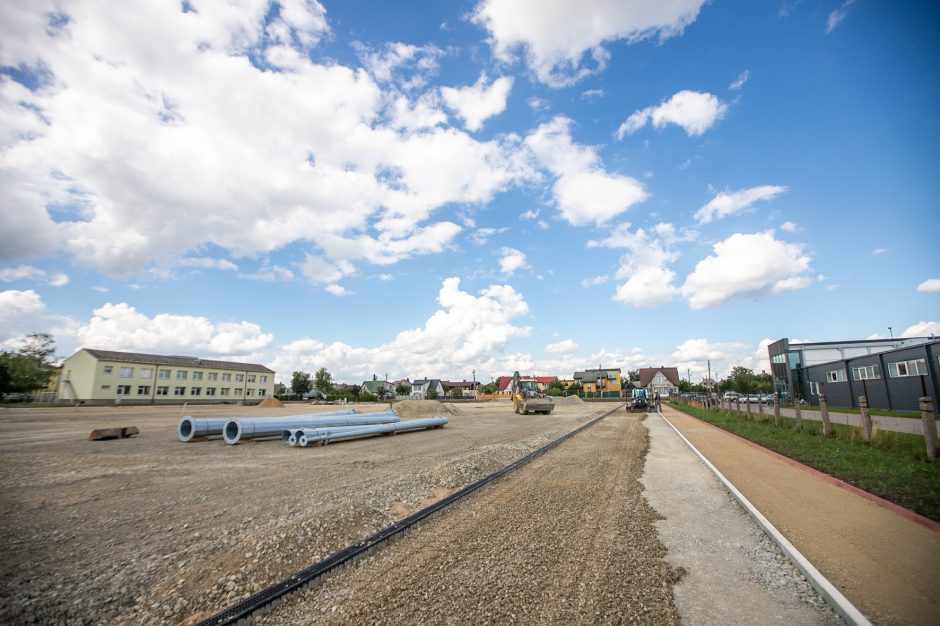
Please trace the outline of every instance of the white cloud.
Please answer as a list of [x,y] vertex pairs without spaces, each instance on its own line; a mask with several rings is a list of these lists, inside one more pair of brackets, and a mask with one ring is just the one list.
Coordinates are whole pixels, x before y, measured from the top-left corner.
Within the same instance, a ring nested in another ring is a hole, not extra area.
[[595,277],[582,279],[581,283],[580,283],[582,287],[586,288],[599,285],[606,283],[609,279],[609,275],[600,275]]
[[96,285],[91,287],[91,289],[97,292],[102,293],[108,293],[110,288],[103,286]]
[[394,378],[405,376],[415,377],[468,378],[472,369],[476,369],[479,378],[525,368],[532,359],[526,354],[504,354],[511,339],[529,335],[532,328],[514,325],[514,320],[526,316],[529,310],[523,296],[508,285],[492,285],[475,295],[460,290],[460,279],[453,277],[443,281],[438,298],[441,308],[431,315],[422,327],[401,331],[393,340],[375,347],[356,347],[340,342],[328,344],[309,337],[280,347],[272,367],[281,373],[297,370],[312,371],[325,366],[338,380],[361,381],[375,372],[387,373]]
[[[472,21],[489,31],[495,55],[504,60],[510,59],[515,48],[524,48],[527,63],[540,81],[556,87],[569,85],[604,68],[609,54],[602,46],[605,41],[626,40],[629,44],[653,37],[662,40],[679,34],[696,19],[705,0],[677,0],[670,2],[655,0],[642,0],[626,3],[615,0],[584,0],[577,2],[553,2],[548,4],[539,0],[482,0],[473,11]],[[595,65],[594,70],[583,65],[585,53],[589,53]]]
[[790,221],[787,221],[780,225],[780,229],[785,232],[793,233],[797,232],[802,229],[795,223]]
[[604,90],[600,89],[589,89],[581,93],[581,98],[591,101],[600,98],[604,96]]
[[657,106],[650,106],[635,112],[619,126],[615,136],[621,141],[625,135],[634,133],[650,122],[658,129],[670,123],[682,127],[689,136],[697,136],[702,134],[720,120],[726,114],[728,106],[721,102],[714,94],[684,90],[675,94],[668,100]]
[[745,70],[729,85],[729,89],[734,90],[740,90],[749,79],[749,70]]
[[324,290],[336,296],[340,297],[348,295],[351,295],[352,292],[350,292],[342,286],[335,284],[324,286]]
[[557,355],[565,355],[574,353],[579,347],[578,343],[570,339],[565,339],[565,340],[547,345],[545,348],[546,353]]
[[298,268],[306,279],[313,284],[331,284],[354,272],[350,263],[335,264],[323,258],[310,254],[306,254],[302,262],[298,263]]
[[572,141],[570,133],[571,120],[561,115],[540,126],[526,138],[525,144],[539,163],[557,177],[552,190],[556,202],[564,219],[572,225],[603,224],[613,219],[636,204],[645,201],[648,195],[639,181],[630,177],[609,173],[602,168],[599,157],[594,149],[576,144]]
[[45,312],[45,305],[42,301],[41,297],[33,290],[7,290],[5,291],[0,291],[0,320],[5,324],[9,323],[16,318],[23,318]]
[[872,250],[871,254],[874,256],[879,256],[889,251],[887,248],[876,248]]
[[276,282],[281,281],[288,282],[294,280],[295,277],[293,271],[278,265],[270,266],[266,263],[254,273],[244,274],[239,274],[239,278],[269,282]]
[[910,337],[933,337],[940,336],[940,322],[933,321],[927,322],[922,321],[910,326],[902,332],[900,336],[905,338]]
[[926,280],[918,285],[916,290],[919,292],[936,292],[940,291],[940,278],[934,278]]
[[776,239],[772,230],[761,233],[749,234],[737,233],[713,245],[714,254],[698,262],[682,287],[682,293],[688,300],[692,309],[699,309],[719,305],[734,299],[744,299],[757,300],[782,291],[805,288],[815,281],[808,275],[811,271],[811,258],[803,252],[803,245],[784,242]]
[[409,90],[423,87],[439,70],[439,58],[444,55],[444,51],[434,45],[419,46],[397,42],[387,42],[382,50],[373,50],[360,43],[354,43],[353,47],[359,56],[364,66],[378,83],[397,82],[399,86]]
[[738,342],[718,343],[713,343],[703,338],[689,339],[677,346],[671,356],[678,361],[696,361],[719,360],[727,359],[730,355],[751,348],[746,344]]
[[462,119],[466,128],[471,131],[480,130],[487,119],[503,112],[506,108],[507,99],[513,83],[512,77],[500,77],[487,86],[485,73],[478,80],[474,85],[458,88],[444,87],[440,90],[444,103]]
[[533,220],[537,219],[540,213],[540,209],[531,209],[524,212],[519,215],[519,219],[524,220]]
[[838,8],[829,13],[827,20],[826,31],[827,34],[831,33],[848,15],[849,8],[856,0],[847,0]]
[[[0,189],[7,210],[0,212],[0,261],[13,261],[57,253],[69,254],[75,262],[117,275],[144,274],[149,267],[173,267],[176,260],[212,245],[234,258],[256,257],[292,244],[312,245],[311,252],[332,262],[388,264],[442,250],[460,228],[433,216],[442,206],[486,204],[496,193],[538,177],[520,153],[519,139],[507,135],[480,142],[458,129],[441,127],[447,120],[432,96],[409,100],[394,86],[384,91],[378,82],[410,68],[422,75],[433,72],[439,50],[394,44],[377,55],[364,52],[371,74],[310,52],[329,31],[323,6],[309,0],[282,2],[279,16],[271,20],[267,0],[200,5],[197,12],[183,12],[178,3],[132,2],[124,12],[90,0],[61,5],[50,0],[36,0],[0,21],[0,65],[43,71],[48,86],[32,92],[7,77],[0,82]],[[68,13],[66,30],[48,26],[51,13]]]
[[48,285],[54,287],[62,287],[67,285],[70,281],[69,276],[62,271],[54,272],[51,275],[44,270],[28,265],[19,265],[21,266],[6,268],[0,268],[0,282],[11,282],[23,280],[28,280],[38,282],[43,282]]
[[546,110],[550,108],[551,104],[548,100],[534,96],[530,96],[526,101],[527,105],[534,111],[538,112]]
[[619,225],[605,240],[588,242],[588,247],[603,247],[628,250],[621,258],[616,277],[625,280],[617,286],[613,299],[637,307],[650,307],[666,303],[676,297],[679,293],[674,284],[676,274],[667,266],[678,259],[679,255],[675,248],[677,243],[693,239],[698,235],[693,231],[677,231],[671,223],[660,223],[654,226],[651,233],[641,228],[631,232],[629,222]]
[[189,267],[205,269],[213,269],[225,271],[238,271],[238,266],[226,259],[207,257],[191,257],[179,260],[177,264],[184,267]]
[[744,211],[757,202],[771,200],[788,189],[784,186],[763,185],[733,192],[727,191],[717,193],[713,199],[695,213],[695,218],[698,223],[704,224]]
[[500,251],[501,257],[499,261],[500,271],[506,275],[511,275],[517,270],[527,268],[526,259],[526,255],[517,249],[507,247],[503,247]]
[[508,227],[501,227],[497,228],[493,227],[484,227],[478,229],[469,235],[475,245],[484,245],[488,242],[490,238],[496,235],[501,234],[509,230]]
[[394,276],[392,274],[386,273],[382,273],[377,276],[378,280],[385,282],[394,280]]
[[89,322],[75,330],[74,334],[80,347],[129,351],[140,351],[170,354],[187,354],[232,355],[261,350],[269,346],[273,338],[272,334],[262,333],[259,325],[244,321],[239,323],[214,323],[202,316],[175,315],[162,313],[150,318],[126,303],[108,303],[95,310]]

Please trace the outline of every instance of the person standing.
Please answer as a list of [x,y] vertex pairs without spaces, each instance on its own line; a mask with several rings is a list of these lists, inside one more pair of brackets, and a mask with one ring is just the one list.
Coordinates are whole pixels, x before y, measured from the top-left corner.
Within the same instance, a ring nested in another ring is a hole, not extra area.
[[661,410],[661,398],[659,392],[656,392],[654,396],[654,405],[656,410],[659,411]]

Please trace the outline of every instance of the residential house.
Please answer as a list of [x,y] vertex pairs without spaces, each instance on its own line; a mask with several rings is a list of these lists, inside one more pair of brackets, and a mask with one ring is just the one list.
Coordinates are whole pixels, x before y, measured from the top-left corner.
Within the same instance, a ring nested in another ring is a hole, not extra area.
[[360,394],[374,396],[378,398],[393,398],[395,395],[395,386],[387,381],[374,379],[370,381],[364,381],[360,386]]
[[427,395],[429,391],[434,391],[439,399],[445,398],[445,389],[440,379],[417,379],[412,383],[411,394],[412,399],[426,399]]
[[480,385],[479,381],[468,381],[465,380],[461,381],[442,381],[442,385],[444,386],[446,391],[457,388],[461,390],[463,397],[475,398]]
[[573,377],[581,386],[582,390],[586,393],[592,393],[615,394],[619,396],[621,393],[621,372],[620,368],[598,368],[575,372]]
[[662,396],[677,394],[679,389],[680,379],[677,367],[669,367],[661,366],[658,368],[641,368],[639,371],[640,379],[638,386],[646,389],[651,397],[658,393]]
[[[520,378],[524,380],[536,380],[540,392],[545,392],[549,383],[559,380],[557,376],[542,376],[520,375]],[[501,376],[498,380],[498,393],[509,393],[513,377],[514,376]]]

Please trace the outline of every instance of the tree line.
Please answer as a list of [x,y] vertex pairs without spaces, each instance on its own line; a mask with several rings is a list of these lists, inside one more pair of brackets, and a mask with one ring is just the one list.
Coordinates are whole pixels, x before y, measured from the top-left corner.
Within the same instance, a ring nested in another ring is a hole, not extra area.
[[54,359],[55,348],[53,336],[47,333],[32,333],[20,341],[20,348],[0,352],[0,397],[13,393],[28,394],[46,387],[55,372]]

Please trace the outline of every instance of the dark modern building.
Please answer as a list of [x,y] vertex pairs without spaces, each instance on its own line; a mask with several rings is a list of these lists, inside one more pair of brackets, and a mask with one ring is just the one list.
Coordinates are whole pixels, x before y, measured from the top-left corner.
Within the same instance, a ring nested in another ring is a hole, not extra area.
[[903,410],[918,410],[918,398],[926,394],[936,399],[940,396],[940,340],[933,337],[920,337],[836,342],[791,342],[785,338],[769,345],[768,350],[775,389],[782,399],[802,398],[811,404],[817,404],[820,391],[825,391],[830,406],[845,407],[857,407],[859,395],[867,395],[870,407]]

